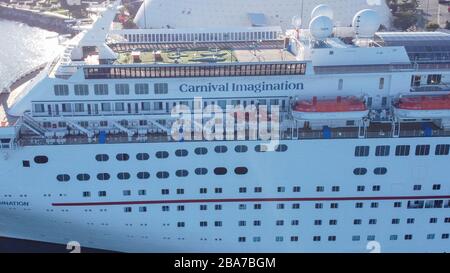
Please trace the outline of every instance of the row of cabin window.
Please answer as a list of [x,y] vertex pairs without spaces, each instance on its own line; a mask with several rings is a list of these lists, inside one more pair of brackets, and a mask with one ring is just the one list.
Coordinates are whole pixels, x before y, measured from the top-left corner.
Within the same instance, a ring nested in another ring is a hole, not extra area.
[[[430,154],[430,145],[416,145],[415,152],[415,156],[425,156]],[[395,156],[408,156],[410,153],[410,145],[397,145],[395,151]],[[450,144],[438,144],[435,148],[435,155],[449,155],[450,148]],[[369,146],[356,146],[354,155],[357,157],[365,157],[369,156],[369,152],[370,148]],[[383,145],[381,146],[376,146],[375,152],[375,156],[389,156],[390,152],[390,145]]]
[[[427,200],[426,203],[425,208],[450,208],[450,200],[431,200]],[[418,200],[414,201],[408,201],[408,209],[413,208],[423,208],[423,200]],[[402,208],[402,201],[396,201],[392,204],[394,208]],[[324,209],[324,203],[315,203],[314,206],[315,209]],[[253,210],[262,210],[262,204],[257,203],[253,205]],[[364,202],[355,202],[354,207],[357,208],[364,208]],[[166,212],[170,211],[170,205],[164,205],[160,207],[162,211]],[[202,211],[208,210],[208,205],[204,204],[200,204],[198,208]],[[379,202],[370,202],[370,208],[379,208]],[[330,209],[338,209],[340,203],[330,203]],[[247,204],[238,204],[238,210],[247,210]],[[292,209],[300,209],[300,203],[292,203],[291,206]],[[185,205],[177,205],[176,208],[177,211],[185,211]],[[214,210],[222,210],[223,206],[220,204],[216,204],[213,206]],[[276,209],[285,209],[285,204],[283,203],[276,204]],[[362,223],[362,219],[355,219],[353,224],[358,225]],[[437,223],[437,218],[433,217],[429,219],[429,223]],[[400,223],[400,219],[394,218],[392,220],[392,224],[396,224]],[[414,224],[414,218],[408,218],[407,223],[410,224]],[[422,201],[422,207],[410,207],[414,205],[418,205],[418,201]],[[446,223],[450,223],[450,217],[446,217],[444,221]],[[90,196],[90,192],[85,192],[82,194]],[[299,225],[299,221],[295,219],[295,225]],[[445,201],[445,205],[442,204]],[[131,207],[129,207],[131,213]]]
[[187,33],[159,34],[148,34],[144,33],[140,34],[124,34],[124,38],[131,42],[147,42],[151,43],[168,42],[200,42],[204,41],[209,42],[240,41],[244,41],[267,40],[274,40],[278,38],[278,32],[274,31],[260,31],[256,32],[238,32],[216,33]]
[[[55,104],[33,103],[33,111],[36,113],[43,113],[47,111],[51,115],[58,112],[67,113],[82,113],[87,112],[97,114],[100,112],[119,112],[138,113],[141,111],[163,111],[167,112],[171,111],[170,107],[176,107],[180,105],[193,108],[195,106],[189,101],[174,101],[170,102],[166,101],[142,101],[140,102],[111,102],[91,103],[93,102],[85,103],[80,102],[74,103],[63,103]],[[203,106],[205,107],[217,104],[223,110],[227,109],[227,106],[234,107],[241,105],[245,108],[249,105],[267,105],[268,110],[272,109],[275,106],[279,106],[280,111],[286,111],[287,107],[287,100],[283,99],[259,99],[257,100],[232,100],[204,101]]]
[[[128,180],[131,178],[131,174],[127,172],[118,172],[117,175],[117,179],[122,180]],[[236,167],[233,172],[237,175],[244,175],[248,173],[248,169],[245,167]],[[109,173],[97,173],[97,180],[104,181],[110,180],[111,176]],[[76,176],[78,181],[88,181],[92,178],[88,173],[83,173]],[[61,182],[66,182],[70,181],[70,175],[66,174],[60,174],[55,178]],[[214,169],[214,174],[219,175],[223,175],[227,174],[228,170],[223,167],[218,167]],[[158,179],[165,179],[169,177],[169,172],[165,171],[160,171],[155,174]],[[135,175],[139,179],[150,179],[150,172],[139,172]],[[183,169],[181,170],[177,170],[174,174],[178,177],[185,177],[189,175],[189,171]],[[197,175],[205,175],[208,173],[208,169],[204,168],[196,168],[194,172]]]
[[450,208],[450,199],[448,200],[412,200],[408,201],[407,206],[408,209],[413,209],[432,208]]
[[[312,237],[313,242],[319,242],[322,240],[322,236],[317,235]],[[404,240],[411,240],[413,239],[413,235],[411,234],[405,234],[404,236]],[[337,240],[337,236],[331,235],[327,237],[329,241],[333,242]],[[353,235],[352,237],[352,241],[359,241],[361,240],[361,236],[359,235]],[[276,236],[275,239],[276,242],[283,242],[284,240],[284,236]],[[391,235],[389,236],[389,240],[393,241],[398,240],[398,235],[394,234],[396,235]],[[261,242],[261,237],[259,236],[256,236],[252,237],[253,242]],[[297,236],[291,236],[290,239],[291,242],[295,242],[299,241],[299,237]],[[368,235],[367,237],[367,241],[375,241],[375,235]],[[245,243],[247,237],[243,236],[245,237],[238,237],[238,242],[243,243]],[[449,237],[449,233],[444,233],[441,235],[441,239],[448,239]],[[435,234],[427,234],[427,239],[430,240],[435,239]]]
[[[69,181],[70,179],[69,175],[63,174],[65,175],[58,175],[57,177],[58,181]],[[176,188],[176,194],[179,195],[185,194],[185,190],[182,188]],[[199,194],[208,194],[208,188],[199,188]],[[161,195],[170,195],[170,189],[161,189]],[[261,187],[254,187],[254,193],[263,193],[263,188]],[[280,187],[277,187],[277,193],[284,193],[286,190],[284,186]],[[292,192],[301,192],[301,186],[293,186]],[[340,192],[340,186],[332,186],[331,188],[332,192]],[[239,187],[238,190],[239,193],[247,193],[247,187]],[[223,193],[223,188],[214,188],[214,193],[218,194]],[[360,184],[357,188],[357,192],[365,191],[365,186]],[[372,185],[372,191],[380,191],[380,185]],[[324,192],[324,187],[322,186],[316,186],[316,192]],[[371,206],[373,208],[375,203],[377,207],[379,203],[373,202]],[[337,208],[337,202],[335,207],[331,206],[331,208]],[[100,180],[104,180],[103,178],[96,177]],[[322,204],[321,206],[315,208],[322,208]],[[109,178],[109,174],[105,174],[108,175],[107,181]],[[128,194],[126,195],[131,195],[131,192]],[[439,185],[439,189],[441,184],[436,184]],[[69,180],[63,180],[67,178]],[[101,175],[106,175],[104,174],[98,174]],[[400,206],[402,204],[397,204]]]
[[[88,84],[74,84],[74,95],[79,96],[88,96],[90,93],[90,89]],[[55,96],[69,96],[69,85],[65,84],[58,84],[54,86],[54,92]],[[149,84],[145,83],[135,83],[134,86],[134,94],[139,95],[144,95],[149,94]],[[130,89],[129,84],[123,83],[115,84],[115,95],[130,95]],[[109,84],[94,84],[94,95],[109,95]],[[154,83],[154,94],[168,94],[168,83]]]
[[85,79],[115,79],[138,78],[158,78],[203,77],[228,77],[251,76],[263,76],[286,75],[304,75],[306,71],[306,63],[260,64],[250,64],[244,65],[238,64],[216,65],[199,65],[177,66],[168,66],[170,65],[146,67],[148,66],[136,67],[120,67],[114,66],[98,68],[84,68]]
[[[137,160],[142,161],[149,160],[150,156],[148,153],[139,153],[135,155]],[[169,158],[169,152],[165,151],[159,151],[155,153],[155,157],[160,159]],[[123,153],[116,154],[116,159],[119,161],[128,161],[130,158],[129,154]],[[109,160],[109,155],[105,154],[97,154],[95,157],[96,161],[105,162]],[[174,152],[177,157],[185,157],[189,154],[188,150],[183,149],[179,149]],[[198,155],[205,155],[208,153],[208,149],[204,147],[195,148],[194,153]],[[228,147],[223,145],[214,147],[214,151],[217,153],[225,153],[228,151]],[[248,147],[244,145],[238,145],[233,149],[238,153],[244,153],[248,151]],[[282,144],[276,146],[275,151],[280,152],[284,152],[288,149],[287,145]],[[260,152],[267,150],[267,148],[260,145],[255,146],[255,151]]]

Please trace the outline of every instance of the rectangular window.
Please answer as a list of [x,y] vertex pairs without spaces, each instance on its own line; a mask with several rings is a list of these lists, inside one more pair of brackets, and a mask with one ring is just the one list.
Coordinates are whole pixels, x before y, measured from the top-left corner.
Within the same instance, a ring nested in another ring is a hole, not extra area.
[[440,145],[436,145],[435,151],[435,155],[449,155],[450,145],[448,144],[438,144]]
[[66,113],[71,112],[72,112],[72,105],[69,103],[62,103],[61,108],[62,112]]
[[139,84],[135,84],[135,94],[140,95],[150,94],[149,93],[149,85],[145,83],[137,83]]
[[411,78],[411,86],[414,87],[419,87],[421,83],[421,76],[419,75],[413,75]]
[[339,79],[338,84],[338,90],[343,90],[343,79]]
[[84,112],[84,104],[82,103],[75,103],[75,112]]
[[355,149],[355,157],[367,157],[369,154],[369,146],[356,146]]
[[108,95],[108,85],[106,84],[95,84],[94,87],[94,94],[97,95]]
[[380,78],[379,83],[379,87],[380,91],[382,89],[384,89],[385,79],[384,78]]
[[131,190],[123,190],[123,195],[126,196],[130,196],[131,194]]
[[141,110],[144,111],[150,111],[150,102],[142,102],[141,105]]
[[111,110],[111,104],[109,103],[101,103],[101,111],[106,112],[110,112]]
[[154,86],[154,93],[157,94],[167,94],[168,92],[168,83],[155,83]]
[[154,102],[153,105],[154,110],[163,110],[163,103],[161,102]]
[[55,96],[68,96],[69,94],[69,89],[68,85],[64,85],[66,84],[62,85],[54,85],[54,92]]
[[115,87],[115,94],[118,95],[129,95],[129,85],[127,84],[116,84]]
[[74,87],[74,92],[76,96],[85,96],[89,95],[89,86],[86,84],[75,84]]
[[376,146],[376,148],[375,155],[378,156],[389,156],[390,150],[390,146],[388,145],[384,145],[382,146]]
[[418,145],[416,146],[415,155],[418,156],[424,156],[429,155],[430,147],[430,145]]
[[45,112],[45,108],[44,104],[34,104],[34,112],[38,113],[42,113]]
[[115,111],[123,111],[125,110],[124,105],[124,103],[116,102],[115,105]]
[[400,145],[396,146],[396,148],[395,155],[398,156],[408,156],[410,151],[410,146],[408,145]]
[[430,74],[432,75],[428,75],[427,80],[427,84],[430,85],[437,85],[441,83],[441,78],[443,77],[439,74]]

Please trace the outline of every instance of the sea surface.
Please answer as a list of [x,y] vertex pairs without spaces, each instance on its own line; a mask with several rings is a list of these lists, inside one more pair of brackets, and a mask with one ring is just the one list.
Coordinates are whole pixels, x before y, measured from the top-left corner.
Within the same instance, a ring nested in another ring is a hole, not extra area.
[[22,74],[41,64],[52,60],[55,55],[59,53],[63,47],[59,45],[57,33],[29,26],[25,24],[11,21],[3,20],[0,19],[0,90],[13,80]]
[[[10,21],[0,20],[0,90],[17,77],[26,72],[43,63],[51,61],[62,50],[62,46],[58,43],[58,35],[57,33],[26,25],[26,24]],[[67,250],[65,245],[50,244],[39,242],[6,238],[0,237],[0,253],[5,252],[30,252],[34,253],[39,252],[53,252],[68,253],[72,250]],[[96,250],[82,248],[80,252],[105,252]]]

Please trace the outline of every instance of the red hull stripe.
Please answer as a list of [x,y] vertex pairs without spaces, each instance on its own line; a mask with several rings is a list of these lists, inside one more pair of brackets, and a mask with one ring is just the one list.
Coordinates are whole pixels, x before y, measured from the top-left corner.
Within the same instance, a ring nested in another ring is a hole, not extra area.
[[126,201],[106,202],[91,202],[69,203],[52,203],[52,206],[101,206],[124,205],[133,205],[156,204],[169,204],[192,203],[219,203],[242,202],[284,202],[301,201],[305,202],[320,201],[353,201],[386,200],[414,200],[437,199],[450,199],[450,195],[439,196],[396,196],[362,197],[335,197],[289,198],[241,198],[219,199],[191,199],[169,200]]

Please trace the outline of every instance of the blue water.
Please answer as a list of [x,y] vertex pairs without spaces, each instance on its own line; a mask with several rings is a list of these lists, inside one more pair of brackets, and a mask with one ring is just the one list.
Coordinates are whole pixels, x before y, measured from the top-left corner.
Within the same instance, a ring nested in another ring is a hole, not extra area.
[[61,48],[58,42],[57,33],[44,30],[26,25],[26,24],[10,21],[0,20],[0,90],[12,80],[21,74],[41,64],[50,60]]
[[[26,24],[3,20],[0,20],[0,90],[12,80],[31,69],[45,62],[51,61],[61,47],[58,42],[57,33],[44,30],[26,25]],[[0,252],[52,252],[69,253],[65,245],[52,244],[30,241],[5,238],[0,237]],[[82,248],[81,252],[100,252],[96,250]]]

